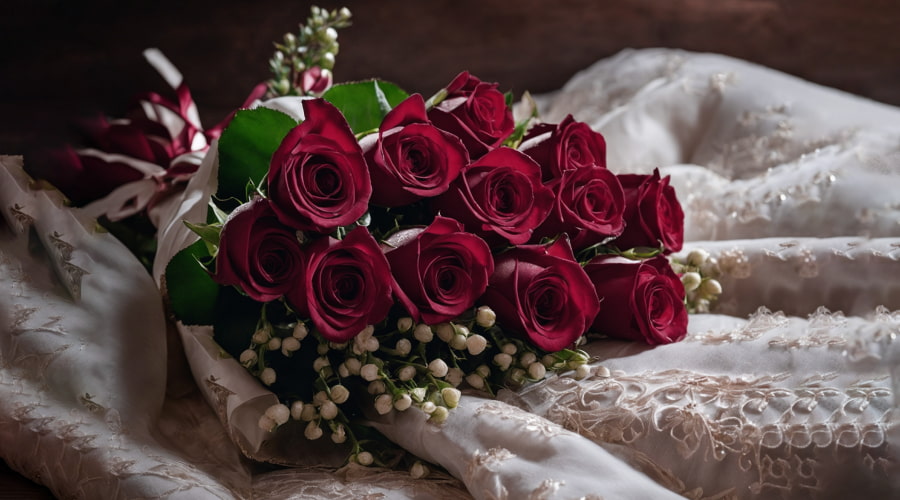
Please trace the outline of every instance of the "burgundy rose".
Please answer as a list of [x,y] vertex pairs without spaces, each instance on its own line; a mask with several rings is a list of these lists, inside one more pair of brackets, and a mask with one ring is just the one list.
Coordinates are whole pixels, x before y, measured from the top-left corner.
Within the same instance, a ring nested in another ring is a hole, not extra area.
[[656,168],[652,175],[625,174],[617,176],[625,192],[626,207],[624,216],[626,225],[624,232],[613,242],[620,249],[639,247],[658,247],[662,243],[665,253],[677,252],[682,248],[684,231],[683,226],[684,214],[673,187],[669,185],[670,177],[660,178],[659,172]]
[[463,141],[472,159],[478,158],[501,144],[514,131],[514,123],[511,111],[507,105],[505,97],[497,88],[497,83],[485,83],[466,72],[462,72],[446,87],[447,97],[431,110],[427,115],[436,126],[457,136]]
[[558,351],[570,345],[587,330],[600,309],[600,302],[593,286],[582,268],[575,260],[567,240],[563,238],[548,246],[536,245],[518,246],[495,257],[495,270],[482,301],[497,313],[497,321],[506,328],[525,336],[536,346],[547,351]]
[[533,128],[524,142],[519,146],[519,150],[524,152],[534,159],[543,167],[543,178],[545,182],[560,178],[564,172],[591,165],[606,166],[606,144],[603,136],[582,122],[576,122],[570,114],[562,122],[554,126],[540,125]]
[[213,278],[218,284],[239,286],[248,296],[257,301],[264,302],[275,300],[303,281],[304,265],[303,252],[295,231],[279,222],[267,198],[256,198],[231,212],[222,230]]
[[433,197],[447,191],[451,182],[457,178],[460,172],[468,163],[468,153],[458,138],[433,126],[426,115],[424,101],[420,94],[414,94],[405,100],[387,114],[382,123],[377,134],[368,135],[361,142],[369,168],[373,187],[372,204],[391,207],[409,204],[423,198]]
[[544,221],[553,203],[553,192],[541,184],[540,177],[540,167],[525,155],[513,149],[502,147],[488,153],[465,169],[449,191],[434,201],[434,209],[441,214],[460,221],[468,231],[480,236],[493,246],[503,244],[504,240],[514,245],[525,243],[531,238],[533,230]]
[[323,236],[308,245],[307,254],[306,278],[301,285],[289,291],[286,295],[289,304],[303,317],[309,317],[323,337],[332,342],[344,342],[354,337],[367,326],[378,323],[384,319],[393,303],[392,295],[393,281],[388,263],[379,246],[365,227],[357,227],[341,240]]
[[616,176],[606,168],[596,165],[590,165],[578,169],[565,171],[559,180],[551,184],[556,194],[553,208],[546,220],[534,234],[541,236],[553,236],[565,232],[571,238],[573,248],[578,251],[620,234],[624,228],[623,216],[625,208],[624,192]]
[[462,225],[452,219],[437,217],[427,228],[412,229],[398,232],[385,242],[389,248],[386,255],[399,288],[395,292],[401,304],[405,306],[415,321],[433,325],[453,319],[474,305],[475,301],[484,291],[494,267],[493,259],[487,244],[480,238],[472,234],[463,232]]
[[635,261],[620,257],[601,256],[590,261],[584,269],[596,288],[604,306],[594,321],[592,330],[617,338],[642,341],[652,345],[670,343],[682,339],[686,334],[688,317],[684,301],[685,295],[684,288],[679,278],[672,270],[666,257],[658,256],[642,261]]
[[280,220],[291,227],[323,233],[329,233],[338,227],[353,223],[367,211],[372,189],[367,167],[361,149],[343,115],[331,104],[321,99],[303,100],[305,120],[289,132],[273,155],[268,176],[268,194]]

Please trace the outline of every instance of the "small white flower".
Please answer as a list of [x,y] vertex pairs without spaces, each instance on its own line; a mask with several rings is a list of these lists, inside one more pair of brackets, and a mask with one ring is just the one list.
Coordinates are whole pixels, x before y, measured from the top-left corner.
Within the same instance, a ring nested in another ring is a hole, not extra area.
[[263,328],[256,331],[253,335],[251,339],[253,343],[260,345],[267,343],[271,337],[269,329]]
[[300,349],[301,345],[299,340],[293,337],[287,337],[282,340],[281,345],[282,355],[288,356]]
[[484,378],[486,378],[491,375],[491,370],[488,366],[483,364],[476,368],[475,372],[479,375]]
[[510,371],[508,376],[511,381],[515,383],[520,384],[525,381],[526,374],[525,370],[519,368],[515,368]]
[[495,355],[492,361],[499,367],[501,371],[506,371],[510,366],[512,362],[512,356],[506,352],[502,352]]
[[510,342],[505,344],[504,344],[501,349],[503,353],[510,355],[515,355],[518,351],[517,347],[514,343]]
[[434,376],[440,378],[445,377],[449,369],[447,364],[442,359],[438,358],[431,361],[428,366],[429,372]]
[[537,361],[537,357],[535,353],[530,351],[526,351],[520,355],[519,360],[519,364],[522,366],[529,367],[533,363]]
[[314,394],[313,399],[313,403],[318,406],[320,406],[325,402],[330,400],[328,394],[324,391],[319,391]]
[[462,334],[455,334],[449,342],[450,347],[457,350],[461,350],[466,349],[467,345],[467,337]]
[[370,383],[367,388],[367,392],[373,395],[382,394],[386,392],[386,387],[385,383],[381,380],[375,380]]
[[332,420],[337,417],[338,413],[338,409],[336,404],[332,401],[325,401],[321,406],[319,410],[320,415],[323,419],[328,420]]
[[454,387],[458,387],[462,382],[465,376],[464,371],[457,367],[452,367],[448,369],[448,373],[445,379],[448,382]]
[[341,363],[338,367],[338,373],[341,378],[346,378],[350,376],[350,373],[348,368],[347,367],[346,363]]
[[475,389],[483,389],[485,385],[485,380],[480,375],[476,373],[468,374],[465,379],[468,384]]
[[397,343],[395,349],[397,351],[397,355],[403,357],[407,356],[412,350],[412,345],[409,339],[400,339]]
[[259,417],[258,425],[261,429],[267,432],[272,432],[276,429],[278,425],[272,418],[265,414],[264,414]]
[[710,253],[703,249],[694,249],[687,255],[686,260],[686,265],[694,267],[701,267],[710,257]]
[[432,341],[434,335],[432,331],[431,327],[425,324],[417,324],[413,332],[413,335],[415,339],[422,343],[428,343]]
[[546,367],[542,364],[538,362],[533,362],[528,365],[528,374],[529,378],[533,379],[540,380],[544,378],[546,374]]
[[476,323],[480,326],[485,328],[489,328],[493,326],[496,322],[496,314],[490,307],[486,306],[482,306],[477,309],[476,314]]
[[312,441],[320,438],[323,434],[323,432],[316,421],[310,421],[307,425],[304,431],[304,435],[307,439]]
[[427,394],[427,389],[423,387],[417,387],[410,390],[410,394],[413,399],[418,402],[423,402]]
[[245,349],[241,354],[239,358],[240,364],[247,368],[248,368],[254,364],[258,361],[258,357],[256,351],[251,349]]
[[309,422],[315,419],[318,415],[316,409],[313,405],[307,404],[301,410],[300,420]]
[[321,370],[327,366],[330,366],[330,360],[326,357],[322,356],[315,359],[313,365],[313,370],[317,372],[321,371]]
[[412,466],[410,470],[410,474],[413,479],[421,479],[427,477],[430,472],[429,468],[424,464],[420,461],[416,461]]
[[322,57],[323,63],[325,66],[329,68],[333,66],[335,61],[335,55],[331,52],[325,52]]
[[717,259],[710,257],[700,268],[701,274],[705,276],[715,276],[719,274],[719,269]]
[[294,420],[300,420],[302,413],[304,409],[304,403],[298,400],[293,402],[291,406],[290,412],[291,416]]
[[369,364],[363,365],[360,370],[360,376],[365,380],[370,382],[379,379],[379,369],[377,365],[370,363]]
[[447,419],[449,415],[449,410],[445,407],[440,406],[435,408],[433,412],[431,412],[429,420],[436,424],[440,424],[444,423]]
[[425,402],[421,404],[420,408],[424,413],[429,414],[433,413],[437,407],[433,402],[429,401],[425,401]]
[[268,341],[267,345],[267,349],[271,351],[276,351],[281,349],[282,342],[280,337],[273,337]]
[[461,397],[461,392],[454,388],[445,388],[441,390],[441,395],[444,402],[448,408],[456,408],[458,404]]
[[557,361],[554,355],[550,354],[547,354],[542,357],[541,362],[545,367],[549,369],[553,367],[556,363]]
[[278,425],[282,425],[286,423],[290,418],[290,409],[286,405],[282,404],[276,404],[271,406],[266,410],[265,415],[271,419]]
[[708,298],[717,296],[721,294],[723,290],[721,285],[719,281],[715,279],[708,279],[701,284],[700,290],[701,294]]
[[339,11],[338,15],[343,19],[346,19],[351,17],[351,13],[349,9],[346,7],[342,7]]
[[330,349],[327,343],[321,343],[317,345],[317,353],[321,356],[323,356],[327,354]]
[[397,376],[400,381],[407,381],[412,380],[415,376],[417,372],[415,367],[407,365],[402,367],[398,371]]
[[449,323],[440,323],[436,328],[436,332],[438,337],[445,342],[449,342],[453,337],[456,333],[454,327]]
[[304,323],[300,322],[295,325],[292,332],[292,337],[301,340],[305,339],[308,334],[308,328]]
[[329,348],[332,350],[339,350],[337,351],[343,350],[346,348],[347,344],[346,342],[341,343],[333,342],[328,342]]
[[402,394],[398,399],[393,402],[394,408],[399,411],[404,411],[408,409],[412,404],[412,399],[409,394]]
[[346,402],[349,398],[350,392],[344,385],[339,384],[334,386],[330,390],[331,400],[338,404],[342,404]]
[[485,349],[487,345],[487,339],[479,334],[473,334],[466,338],[466,348],[471,355],[477,355],[482,353]]
[[356,461],[361,465],[366,466],[372,465],[374,462],[374,458],[371,453],[366,451],[361,451],[363,452],[358,453],[356,457]]
[[690,292],[697,289],[700,285],[702,281],[700,274],[696,272],[685,272],[681,277],[681,281],[683,285],[686,292]]
[[414,323],[412,317],[400,317],[397,322],[397,330],[402,333],[409,331],[413,327]]
[[350,374],[359,376],[362,364],[359,359],[352,357],[345,359],[344,363]]
[[378,350],[380,346],[380,344],[377,338],[373,336],[367,339],[365,343],[365,350],[369,352],[374,352]]
[[575,371],[575,377],[577,380],[581,380],[585,378],[590,375],[590,367],[586,364],[582,364],[577,367]]
[[393,397],[389,394],[381,394],[375,398],[374,406],[379,415],[384,415],[388,413],[392,410],[393,406]]
[[325,32],[325,36],[328,40],[333,41],[337,40],[338,34],[336,29],[332,27],[328,27]]
[[261,372],[259,376],[260,380],[267,386],[272,385],[276,380],[276,374],[275,370],[270,367],[265,367]]
[[339,424],[335,428],[332,432],[331,436],[331,440],[336,444],[340,444],[345,442],[347,437],[345,427]]

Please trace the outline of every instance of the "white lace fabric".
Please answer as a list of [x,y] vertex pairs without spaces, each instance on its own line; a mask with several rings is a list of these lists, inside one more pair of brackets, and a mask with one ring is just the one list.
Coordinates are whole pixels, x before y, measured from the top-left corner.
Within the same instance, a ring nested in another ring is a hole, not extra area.
[[[897,396],[900,376],[900,110],[722,56],[663,49],[626,51],[585,70],[558,92],[539,98],[544,119],[554,122],[571,113],[605,134],[613,172],[648,172],[657,166],[671,178],[686,211],[686,251],[701,246],[719,260],[725,292],[711,314],[691,316],[688,337],[680,343],[654,347],[597,338],[585,348],[595,357],[590,376],[580,381],[565,373],[494,401],[468,393],[443,427],[430,424],[416,411],[395,414],[372,424],[404,448],[448,470],[415,480],[404,471],[317,468],[305,462],[310,445],[297,435],[293,444],[257,429],[256,418],[273,396],[245,376],[235,360],[222,357],[203,329],[168,329],[158,289],[163,263],[191,240],[180,220],[203,218],[216,157],[210,155],[183,194],[156,208],[162,234],[154,282],[122,246],[76,210],[64,208],[53,193],[33,189],[21,170],[21,158],[0,157],[0,426],[0,455],[14,468],[65,498],[540,498],[844,498],[862,495],[880,499],[899,495]],[[265,471],[243,455],[299,466]],[[184,355],[191,374],[178,362]]]

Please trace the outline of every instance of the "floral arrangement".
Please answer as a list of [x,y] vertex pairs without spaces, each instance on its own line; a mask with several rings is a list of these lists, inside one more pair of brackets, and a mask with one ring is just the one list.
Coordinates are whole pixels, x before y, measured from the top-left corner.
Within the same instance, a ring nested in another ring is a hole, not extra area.
[[[650,175],[616,174],[607,168],[604,136],[569,116],[558,124],[542,123],[528,94],[522,98],[523,117],[514,118],[512,95],[464,71],[427,99],[380,80],[334,84],[331,72],[338,49],[336,29],[350,25],[350,11],[314,9],[298,35],[287,34],[270,61],[273,78],[255,90],[244,106],[216,128],[203,131],[180,75],[169,82],[177,89],[178,104],[154,98],[142,107],[144,118],[105,127],[109,152],[82,151],[68,158],[85,172],[102,162],[106,172],[121,171],[121,162],[156,164],[150,175],[107,185],[106,196],[149,178],[158,189],[125,214],[146,213],[149,206],[195,172],[198,161],[183,169],[185,154],[216,155],[217,183],[205,223],[184,221],[200,239],[173,257],[165,271],[165,291],[173,315],[184,325],[213,325],[214,341],[280,400],[259,416],[259,426],[268,433],[285,426],[301,426],[306,440],[329,439],[353,461],[364,465],[387,463],[391,447],[364,423],[365,419],[416,408],[437,426],[449,418],[465,388],[489,394],[543,380],[549,372],[573,371],[575,377],[586,377],[589,356],[579,347],[590,334],[655,344],[676,342],[685,336],[689,311],[704,311],[720,292],[714,261],[701,251],[692,252],[683,263],[668,258],[683,247],[683,212],[668,179],[655,171]],[[145,114],[153,109],[157,116],[175,116],[182,127],[166,132]],[[271,100],[250,106],[264,91]]]

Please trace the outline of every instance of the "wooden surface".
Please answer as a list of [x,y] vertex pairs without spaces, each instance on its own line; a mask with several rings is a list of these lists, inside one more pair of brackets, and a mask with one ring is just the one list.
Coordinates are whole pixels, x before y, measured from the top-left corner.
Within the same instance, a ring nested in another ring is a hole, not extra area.
[[[471,0],[396,1],[349,0],[317,2],[327,8],[347,6],[354,12],[354,26],[340,32],[341,49],[335,70],[337,81],[377,76],[428,95],[449,81],[460,70],[467,69],[483,79],[500,82],[503,90],[542,92],[557,89],[579,69],[628,47],[671,47],[721,53],[763,64],[810,80],[900,106],[900,2],[889,0],[728,0]],[[145,47],[158,47],[180,68],[191,88],[205,124],[216,123],[243,100],[253,85],[268,78],[267,60],[272,52],[272,43],[306,18],[311,1],[253,0],[122,2],[115,0],[4,0],[0,17],[0,154],[20,154],[65,140],[73,118],[91,112],[122,113],[135,93],[147,90],[166,91],[166,87],[140,56]],[[0,495],[15,478],[0,467]]]

